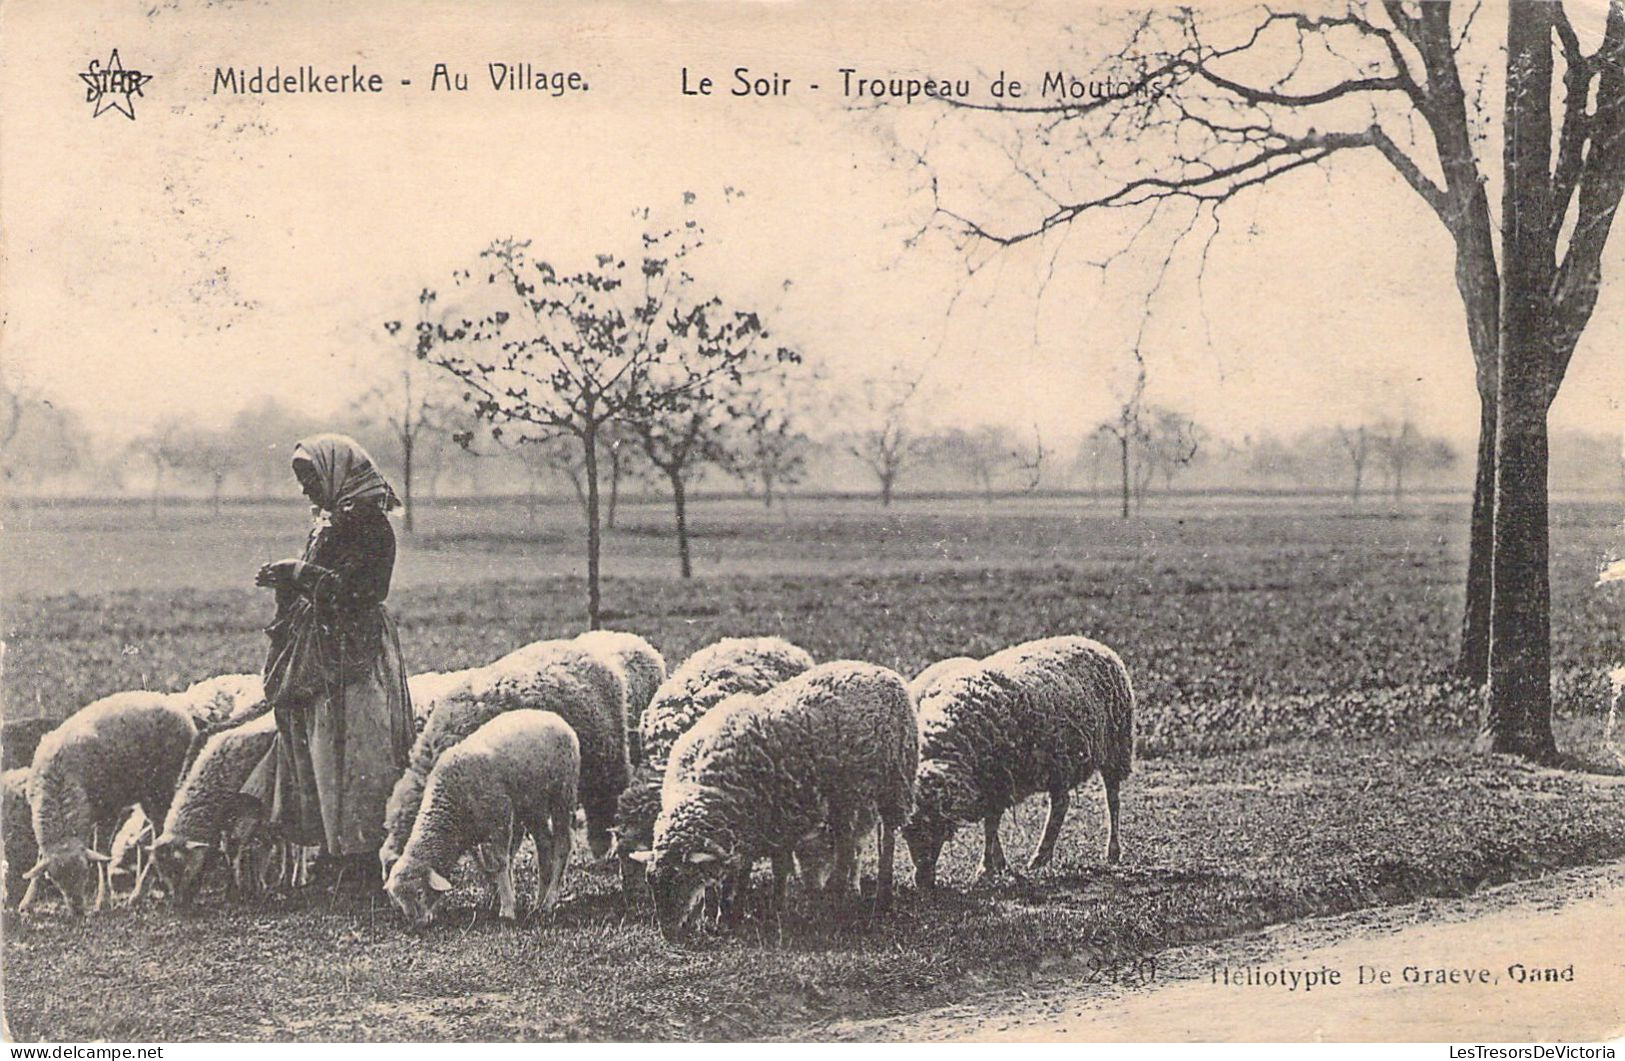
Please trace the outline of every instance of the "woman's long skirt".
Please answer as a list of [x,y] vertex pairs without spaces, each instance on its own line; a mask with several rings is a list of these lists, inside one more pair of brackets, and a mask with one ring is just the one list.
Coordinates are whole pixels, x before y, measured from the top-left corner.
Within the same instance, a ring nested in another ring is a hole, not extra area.
[[278,737],[241,790],[270,809],[269,820],[280,835],[302,845],[319,846],[324,855],[375,854],[384,840],[384,805],[405,765],[414,724],[395,622],[385,611],[382,647],[372,666],[326,696],[294,707],[277,709]]

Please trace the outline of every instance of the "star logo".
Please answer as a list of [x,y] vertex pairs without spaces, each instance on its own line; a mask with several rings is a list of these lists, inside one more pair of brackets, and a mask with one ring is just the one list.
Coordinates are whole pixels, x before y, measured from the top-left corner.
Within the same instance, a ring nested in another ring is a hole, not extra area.
[[77,75],[87,85],[86,102],[95,104],[94,117],[98,117],[107,110],[116,110],[131,120],[135,118],[133,97],[143,95],[142,87],[153,78],[136,70],[126,70],[121,62],[118,51],[114,48],[104,67],[99,60],[91,60],[87,71]]

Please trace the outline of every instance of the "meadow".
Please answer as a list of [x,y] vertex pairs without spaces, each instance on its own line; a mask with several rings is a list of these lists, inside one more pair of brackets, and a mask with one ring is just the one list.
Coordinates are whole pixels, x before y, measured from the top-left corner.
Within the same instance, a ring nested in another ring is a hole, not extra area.
[[[576,856],[557,918],[517,929],[495,921],[476,886],[457,893],[433,930],[415,937],[380,899],[306,892],[230,907],[213,895],[189,917],[154,901],[71,924],[54,908],[4,921],[5,1019],[21,1039],[444,1038],[448,1039],[816,1037],[824,1020],[909,1012],[1033,978],[1154,977],[1156,950],[1306,916],[1470,890],[1549,869],[1625,857],[1625,794],[1601,739],[1609,667],[1621,656],[1625,595],[1592,587],[1599,564],[1622,549],[1618,504],[1566,502],[1553,510],[1554,656],[1559,742],[1585,769],[1554,773],[1471,753],[1477,699],[1452,676],[1465,561],[1465,504],[1449,497],[1357,508],[1317,498],[1171,498],[1129,521],[1082,498],[907,500],[885,510],[864,499],[797,500],[786,513],[741,501],[705,501],[692,511],[697,578],[680,581],[664,508],[627,503],[606,542],[605,624],[645,635],[673,662],[722,635],[780,633],[823,659],[862,658],[912,673],[931,661],[1059,632],[1086,633],[1118,648],[1137,684],[1140,762],[1124,793],[1124,863],[1106,868],[1098,786],[1085,786],[1051,867],[1028,878],[975,886],[980,840],[964,831],[944,854],[942,891],[925,897],[905,888],[892,915],[830,914],[798,900],[779,938],[760,923],[680,949],[665,944],[643,911],[621,907],[614,873]],[[5,511],[5,717],[59,716],[123,687],[175,688],[211,674],[258,669],[271,602],[248,585],[260,562],[298,551],[305,516],[294,504],[199,505],[37,504]],[[402,551],[392,603],[413,670],[479,664],[523,642],[579,631],[585,598],[574,509],[484,501],[429,505]],[[1043,817],[1036,799],[1006,824],[1011,850],[1030,848]]]

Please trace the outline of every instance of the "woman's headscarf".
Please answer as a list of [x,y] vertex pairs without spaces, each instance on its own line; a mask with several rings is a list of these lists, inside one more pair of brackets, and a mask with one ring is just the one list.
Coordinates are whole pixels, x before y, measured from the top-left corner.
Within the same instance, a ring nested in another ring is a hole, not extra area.
[[315,469],[320,485],[320,496],[315,503],[326,512],[334,512],[354,503],[374,501],[386,512],[400,505],[400,501],[388,483],[376,469],[370,456],[360,444],[348,436],[334,433],[322,433],[305,438],[297,443],[293,450],[292,461],[304,460]]

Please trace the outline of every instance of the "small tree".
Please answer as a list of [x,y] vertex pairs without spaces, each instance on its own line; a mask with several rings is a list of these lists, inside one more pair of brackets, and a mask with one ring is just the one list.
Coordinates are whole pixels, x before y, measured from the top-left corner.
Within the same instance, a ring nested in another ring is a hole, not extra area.
[[432,436],[439,432],[451,432],[450,416],[458,404],[443,375],[432,372],[426,358],[436,336],[443,334],[443,324],[455,313],[437,308],[438,294],[426,287],[418,293],[418,319],[409,336],[402,320],[385,321],[383,327],[390,338],[403,340],[386,357],[386,367],[379,382],[361,398],[357,409],[370,421],[387,428],[400,456],[403,511],[402,526],[406,534],[414,531],[414,489],[420,456],[429,457],[431,480],[439,479],[438,458],[444,458]]
[[812,446],[809,436],[797,428],[791,399],[770,383],[751,388],[743,396],[734,410],[734,434],[725,450],[724,464],[728,471],[739,479],[748,493],[759,493],[765,508],[771,509],[779,494],[800,483],[805,474]]
[[957,471],[980,489],[985,502],[992,503],[994,484],[1015,462],[1014,446],[1007,430],[998,426],[985,425],[975,428],[951,428],[935,439],[931,449],[935,459]]
[[848,441],[848,451],[862,463],[874,477],[879,488],[879,498],[883,508],[891,505],[898,479],[925,451],[924,439],[919,436],[913,424],[909,406],[918,391],[920,381],[895,375],[889,379],[868,379],[861,385],[858,411],[861,425]]
[[[418,352],[466,384],[478,416],[491,423],[492,437],[528,445],[564,436],[579,442],[583,461],[587,514],[588,622],[597,629],[600,616],[600,442],[606,426],[615,421],[634,422],[681,404],[715,377],[735,370],[738,354],[729,339],[742,322],[723,313],[718,301],[696,298],[685,259],[703,241],[697,223],[690,220],[675,228],[642,234],[639,254],[629,257],[601,253],[591,267],[568,272],[530,254],[530,241],[497,240],[481,252],[481,273],[461,272],[459,281],[490,296],[494,308],[461,321],[419,326]],[[686,357],[674,356],[683,337]],[[646,209],[635,215],[648,222]]]
[[159,518],[159,502],[165,472],[185,466],[186,457],[183,448],[189,428],[183,419],[171,416],[160,420],[148,431],[131,440],[129,447],[130,452],[146,459],[152,467],[151,512],[154,522]]
[[707,463],[726,466],[730,458],[729,447],[746,400],[746,389],[757,377],[799,362],[799,355],[783,347],[771,352],[758,345],[769,337],[757,314],[733,313],[731,323],[710,332],[678,329],[673,354],[681,374],[695,374],[700,366],[686,364],[697,356],[701,362],[717,357],[716,344],[731,344],[731,369],[688,391],[680,400],[664,408],[654,410],[630,423],[642,442],[642,450],[650,465],[666,478],[673,495],[681,577],[690,579],[692,572],[686,513],[686,488],[693,473]]
[[1346,456],[1352,472],[1351,497],[1353,503],[1358,504],[1360,499],[1365,469],[1372,452],[1373,436],[1367,426],[1363,423],[1353,428],[1340,425],[1335,431],[1342,450]]
[[219,513],[223,488],[228,478],[237,473],[244,467],[248,455],[239,439],[230,432],[197,428],[181,432],[169,442],[170,455],[165,462],[174,470],[194,476],[206,484],[210,491],[212,512]]
[[77,415],[42,396],[24,389],[15,390],[0,379],[0,469],[6,481],[24,480],[37,487],[45,479],[66,475],[81,469],[89,457],[89,437]]

